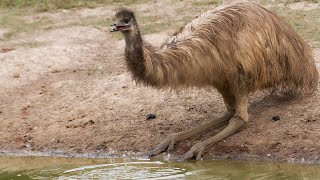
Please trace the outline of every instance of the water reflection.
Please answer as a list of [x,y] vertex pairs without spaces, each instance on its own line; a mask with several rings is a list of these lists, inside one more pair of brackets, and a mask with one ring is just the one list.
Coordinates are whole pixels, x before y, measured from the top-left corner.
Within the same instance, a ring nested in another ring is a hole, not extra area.
[[0,157],[0,179],[12,179],[16,180],[27,179],[59,179],[63,180],[68,179],[152,179],[156,180],[161,179],[216,179],[220,180],[255,179],[259,180],[263,179],[320,179],[320,165],[306,165],[279,163],[249,162],[233,161],[212,161],[190,162],[185,162],[181,163],[131,159],[91,159],[69,158],[32,157]]
[[89,166],[85,166],[77,168],[64,171],[64,176],[59,177],[59,179],[67,179],[72,178],[79,179],[83,179],[87,178],[92,179],[180,179],[185,177],[186,170],[184,169],[169,167],[164,163],[159,161],[149,161],[145,162],[127,162],[121,163],[105,164]]

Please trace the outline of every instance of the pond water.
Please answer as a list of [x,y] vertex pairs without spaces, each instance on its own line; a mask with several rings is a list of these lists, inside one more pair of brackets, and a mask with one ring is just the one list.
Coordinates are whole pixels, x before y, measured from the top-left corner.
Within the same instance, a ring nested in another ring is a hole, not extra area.
[[92,159],[70,158],[40,157],[0,157],[0,179],[26,180],[29,179],[59,179],[63,180],[68,179],[141,179],[150,179],[154,180],[167,179],[216,179],[220,180],[229,179],[280,179],[294,179],[320,179],[320,165],[308,165],[279,163],[261,162],[231,161],[205,161],[175,162],[153,161],[146,159]]

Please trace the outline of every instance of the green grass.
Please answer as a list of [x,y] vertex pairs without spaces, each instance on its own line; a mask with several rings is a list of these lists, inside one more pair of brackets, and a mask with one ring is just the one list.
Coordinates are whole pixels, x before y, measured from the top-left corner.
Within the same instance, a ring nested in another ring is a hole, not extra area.
[[[168,17],[160,17],[156,15],[147,15],[139,11],[139,3],[151,3],[154,1],[142,0],[0,0],[0,27],[9,31],[4,36],[4,40],[13,39],[17,34],[35,32],[39,30],[43,30],[60,28],[77,25],[86,26],[90,26],[98,28],[104,28],[111,23],[111,19],[104,19],[107,17],[86,17],[73,22],[54,24],[49,18],[41,17],[30,23],[26,23],[23,17],[35,14],[39,11],[55,11],[59,9],[77,8],[84,7],[95,7],[99,5],[125,6],[127,5],[137,10],[137,18],[139,22],[141,31],[144,35],[163,32],[168,32],[171,34],[179,29],[198,15],[207,10],[214,7],[222,2],[222,0],[191,0],[187,2],[180,0],[172,0],[172,7],[177,3],[189,3],[193,6],[185,6],[176,8],[176,12],[178,12],[179,16],[168,19]],[[274,2],[267,0],[260,0],[261,3],[267,5],[271,5],[271,9],[282,17],[305,39],[314,47],[320,47],[320,6],[316,9],[308,11],[296,10],[291,10],[286,4],[299,1],[301,0],[277,0]],[[121,39],[123,38],[120,33],[113,33],[112,36],[117,39]],[[310,3],[319,2],[320,0],[302,0]],[[283,4],[282,6],[278,6],[279,2]]]
[[5,11],[2,11],[2,12],[0,16],[0,27],[3,28],[10,30],[8,32],[4,34],[4,38],[1,40],[6,40],[11,38],[20,33],[29,32],[33,32],[37,30],[42,26],[47,24],[51,22],[50,20],[44,17],[40,18],[35,21],[30,23],[26,23],[21,17],[28,14],[28,12],[26,11],[9,10]]
[[136,3],[142,3],[149,2],[146,0],[1,0],[0,3],[0,8],[32,8],[38,11],[47,11],[59,9],[67,9],[81,7],[95,7],[102,4],[124,4],[126,5]]
[[26,7],[30,8],[30,7],[40,11],[46,11],[54,9],[67,9],[77,7],[90,6],[95,1],[81,0],[2,0],[0,3],[0,7],[5,8],[26,8]]
[[51,29],[58,28],[75,25],[82,25],[86,26],[88,25],[96,27],[101,27],[107,25],[107,20],[101,17],[99,18],[86,18],[80,19],[80,22],[73,22],[65,24],[56,25],[47,18],[41,17],[33,22],[27,23],[23,17],[28,16],[35,14],[39,12],[48,11],[52,12],[61,9],[79,8],[83,7],[88,8],[92,8],[97,6],[110,5],[120,6],[132,4],[136,4],[148,2],[147,0],[0,0],[0,28],[7,29],[8,31],[1,40],[8,40],[12,39],[17,35],[21,33],[26,33],[35,32],[39,30],[46,29]]
[[44,42],[34,41],[25,41],[21,42],[20,41],[17,45],[16,43],[16,46],[20,46],[32,48],[36,48],[44,45],[46,44]]
[[286,20],[296,32],[297,32],[314,47],[320,47],[320,10],[319,8],[312,10],[307,11],[293,10],[285,6],[281,7],[274,7],[273,9],[275,12]]
[[297,2],[304,2],[315,3],[319,3],[320,1],[320,0],[284,0],[285,5],[286,4],[289,4]]
[[222,0],[193,0],[192,3],[192,5],[197,6],[204,6],[213,5],[220,4],[224,1]]

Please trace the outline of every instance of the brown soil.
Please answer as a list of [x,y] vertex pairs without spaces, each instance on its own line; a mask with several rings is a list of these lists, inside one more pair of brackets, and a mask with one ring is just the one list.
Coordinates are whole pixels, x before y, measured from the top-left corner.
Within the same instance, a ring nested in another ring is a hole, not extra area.
[[[0,42],[0,48],[11,51],[0,51],[0,123],[0,154],[5,155],[58,155],[96,157],[111,155],[133,154],[147,151],[165,139],[169,134],[185,130],[207,122],[214,118],[221,116],[226,110],[221,97],[215,90],[209,91],[194,89],[177,92],[166,90],[159,90],[137,85],[132,80],[126,69],[123,58],[124,41],[112,38],[108,28],[101,28],[78,25],[53,29],[42,30],[32,34],[22,34],[15,40],[7,42]],[[251,96],[249,111],[250,115],[250,121],[247,128],[242,131],[207,149],[204,158],[263,159],[300,162],[313,162],[320,163],[320,92],[318,91],[314,96],[291,100],[279,96],[258,93]],[[177,144],[174,151],[169,153],[173,156],[178,156],[188,151],[192,145],[213,135],[213,132],[206,132],[198,136],[186,140]],[[109,15],[113,13],[113,8],[82,9],[62,11],[69,18],[65,21],[70,21],[70,15],[83,16],[92,16]],[[149,42],[158,45],[168,37],[167,33],[160,33],[144,36]],[[52,18],[52,23],[61,23],[59,19],[65,17],[58,13],[49,14],[45,13],[38,15]],[[22,41],[35,41],[39,44],[35,47],[20,45]],[[320,49],[314,49],[318,67],[320,70]],[[145,115],[150,113],[155,114],[157,118],[147,121]],[[280,121],[272,121],[273,116],[280,116]],[[33,17],[25,17],[29,21]]]

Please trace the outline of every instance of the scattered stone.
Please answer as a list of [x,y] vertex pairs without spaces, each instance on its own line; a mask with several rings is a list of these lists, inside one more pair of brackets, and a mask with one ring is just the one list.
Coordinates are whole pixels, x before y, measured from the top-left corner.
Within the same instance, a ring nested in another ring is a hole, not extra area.
[[316,122],[317,120],[315,118],[311,117],[307,119],[306,122],[308,123],[312,122]]
[[28,148],[31,148],[32,144],[30,143],[26,143],[26,145],[24,145]]
[[28,141],[32,140],[32,137],[29,135],[25,135],[23,136],[26,141]]
[[83,151],[83,149],[81,148],[77,148],[75,149],[74,149],[76,153],[82,153]]
[[282,144],[280,142],[276,142],[272,144],[271,144],[269,148],[270,149],[276,149]]
[[312,147],[314,148],[310,148],[309,151],[309,152],[313,152],[316,151],[316,148]]
[[5,53],[15,50],[14,48],[4,48],[0,49],[0,51],[1,53]]
[[105,144],[99,144],[96,146],[96,150],[103,150],[107,148]]
[[91,125],[95,123],[93,120],[89,120],[89,121],[84,123],[83,125],[86,126],[87,125]]
[[156,115],[154,114],[147,114],[146,116],[146,120],[149,120],[157,118],[156,117]]
[[31,106],[28,105],[23,107],[20,109],[24,111],[26,110]]
[[273,116],[272,119],[274,121],[279,121],[280,120],[280,116]]
[[94,124],[95,122],[93,120],[89,120],[89,124]]
[[18,74],[14,74],[13,77],[14,78],[20,78],[20,74],[16,73]]
[[86,117],[86,115],[81,115],[81,119],[82,118]]
[[62,71],[60,70],[54,69],[56,70],[51,71],[51,73],[60,73]]

